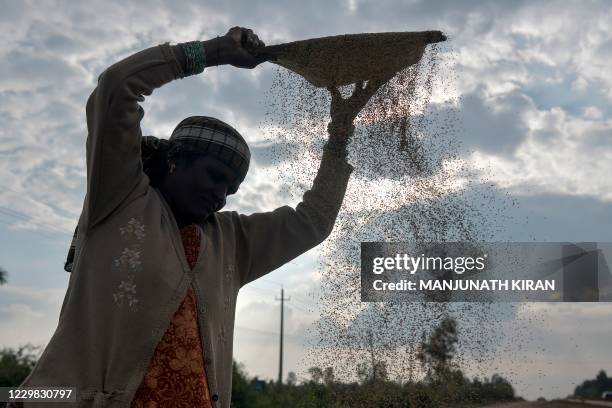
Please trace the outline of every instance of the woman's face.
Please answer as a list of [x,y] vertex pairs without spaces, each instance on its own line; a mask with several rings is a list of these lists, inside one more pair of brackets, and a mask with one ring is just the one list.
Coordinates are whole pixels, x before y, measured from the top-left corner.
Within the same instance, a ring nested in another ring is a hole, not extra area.
[[174,214],[179,224],[200,223],[204,221],[213,213],[225,207],[227,193],[238,183],[237,176],[229,166],[215,158],[208,156],[203,156],[188,164],[181,163],[177,164],[175,171],[166,178],[166,187],[171,193],[171,203]]

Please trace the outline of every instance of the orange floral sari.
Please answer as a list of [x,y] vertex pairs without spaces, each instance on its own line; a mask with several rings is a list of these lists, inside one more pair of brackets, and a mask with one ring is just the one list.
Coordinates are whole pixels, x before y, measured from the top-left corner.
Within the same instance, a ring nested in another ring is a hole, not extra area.
[[[143,380],[132,401],[132,408],[160,408],[165,407],[212,408],[203,361],[203,353],[199,335],[195,294],[190,286],[186,296],[176,312],[166,332],[157,347]],[[193,268],[197,260],[200,243],[199,231],[196,225],[192,224],[181,229],[181,234],[189,267]]]

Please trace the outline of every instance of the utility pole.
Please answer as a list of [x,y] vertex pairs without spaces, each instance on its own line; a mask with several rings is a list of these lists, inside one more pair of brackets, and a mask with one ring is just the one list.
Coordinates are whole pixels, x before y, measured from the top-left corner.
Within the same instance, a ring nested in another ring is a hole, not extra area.
[[291,298],[284,299],[284,290],[281,286],[281,295],[280,299],[276,298],[276,300],[281,300],[280,315],[280,344],[279,365],[278,384],[282,386],[283,362],[283,338],[284,324],[283,326],[284,320],[284,301],[289,301]]
[[372,379],[375,383],[376,381],[377,369],[376,364],[376,360],[374,354],[373,334],[371,330],[368,330],[368,342],[370,351],[372,370]]

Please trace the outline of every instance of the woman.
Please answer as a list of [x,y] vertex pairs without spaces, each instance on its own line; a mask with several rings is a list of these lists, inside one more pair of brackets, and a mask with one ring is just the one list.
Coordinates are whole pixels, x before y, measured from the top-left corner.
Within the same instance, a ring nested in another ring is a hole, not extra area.
[[138,103],[167,82],[203,72],[205,66],[228,65],[252,69],[267,58],[259,52],[265,44],[250,30],[234,26],[226,35],[205,42],[195,41],[172,46],[166,43],[138,52],[107,68],[87,102],[87,192],[67,268],[72,272],[55,333],[23,387],[77,387],[77,406],[132,407],[168,406],[203,407],[230,407],[233,327],[237,293],[242,286],[270,272],[322,242],[331,232],[353,167],[346,160],[346,144],[353,131],[352,121],[376,88],[359,85],[350,99],[343,99],[336,88],[329,88],[333,95],[329,134],[318,173],[312,186],[295,209],[286,205],[270,212],[243,215],[232,211],[219,212],[227,195],[235,193],[248,172],[250,154],[246,141],[234,128],[217,119],[204,116],[189,117],[178,124],[168,141],[142,136],[140,122],[145,112]]

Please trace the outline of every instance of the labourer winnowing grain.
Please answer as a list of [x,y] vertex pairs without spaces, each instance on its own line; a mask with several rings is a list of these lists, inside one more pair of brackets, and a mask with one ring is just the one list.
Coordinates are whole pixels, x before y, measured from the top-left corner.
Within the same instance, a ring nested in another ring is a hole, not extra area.
[[251,69],[267,59],[256,51],[265,46],[251,30],[235,27],[222,37],[173,45],[166,43],[140,51],[110,66],[99,76],[97,85],[87,101],[87,188],[83,208],[66,266],[71,275],[56,330],[34,369],[21,386],[76,387],[79,407],[178,406],[203,407],[230,407],[233,333],[237,293],[242,286],[274,270],[322,242],[331,233],[353,168],[346,160],[346,145],[353,132],[353,119],[376,90],[376,84],[358,85],[351,98],[343,99],[336,88],[332,88],[331,120],[318,174],[296,209],[284,205],[274,211],[243,215],[233,211],[222,211],[227,196],[237,192],[249,169],[250,155],[248,144],[238,131],[221,120],[205,116],[190,116],[179,123],[168,140],[142,135],[140,123],[145,113],[138,102],[166,83],[203,72],[206,66],[228,65]]

